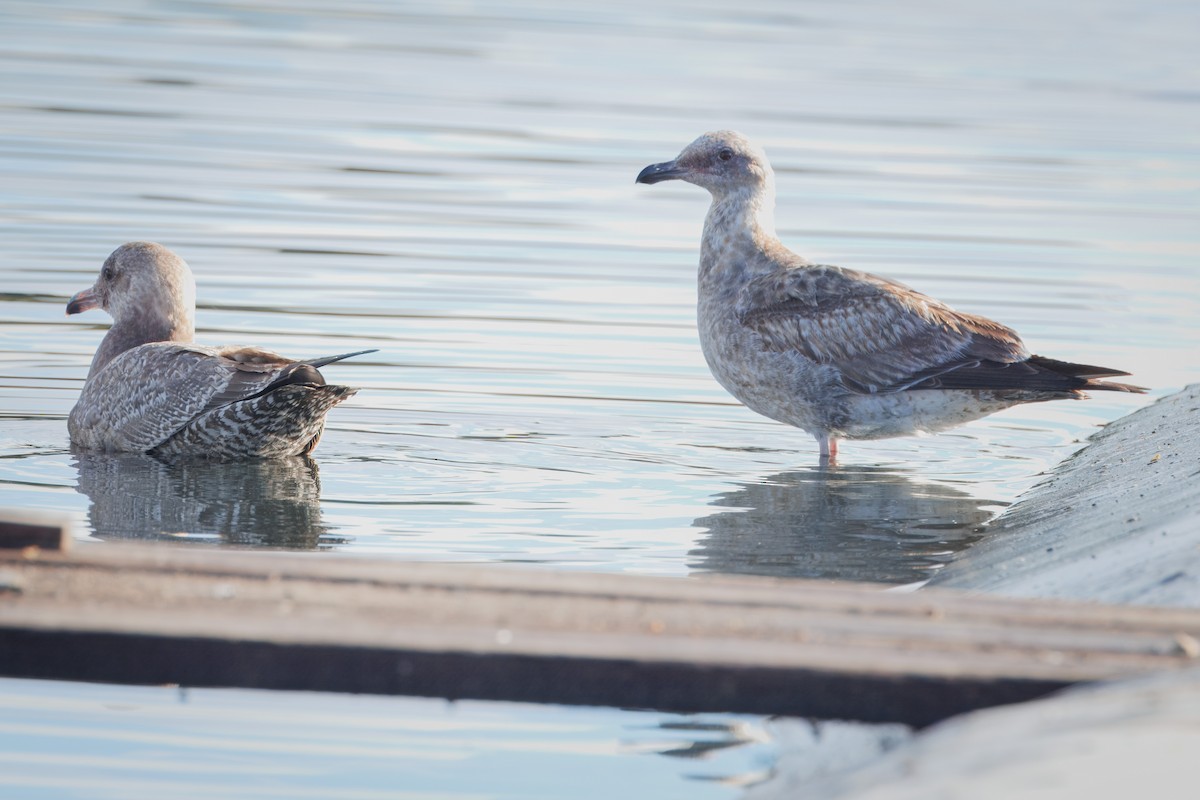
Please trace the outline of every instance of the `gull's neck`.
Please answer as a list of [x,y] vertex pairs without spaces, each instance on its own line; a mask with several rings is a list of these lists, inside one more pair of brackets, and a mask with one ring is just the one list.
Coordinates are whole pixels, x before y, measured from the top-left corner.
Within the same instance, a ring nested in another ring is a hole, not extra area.
[[705,220],[702,242],[700,266],[700,282],[741,283],[769,270],[769,261],[764,255],[782,246],[776,234],[774,216],[775,195],[773,184],[769,181],[757,187],[741,187],[714,197]]
[[144,344],[156,342],[172,342],[189,343],[194,340],[194,315],[183,309],[168,314],[140,316],[134,320],[117,320],[107,333],[95,354],[88,376],[90,378],[104,368],[113,359],[125,351]]

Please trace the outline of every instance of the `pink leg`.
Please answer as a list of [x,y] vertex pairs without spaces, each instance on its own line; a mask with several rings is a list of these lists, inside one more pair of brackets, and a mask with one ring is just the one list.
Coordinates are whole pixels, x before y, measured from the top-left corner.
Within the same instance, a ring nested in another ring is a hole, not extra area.
[[821,435],[816,437],[820,448],[820,457],[821,461],[835,461],[838,454],[838,440],[830,435]]

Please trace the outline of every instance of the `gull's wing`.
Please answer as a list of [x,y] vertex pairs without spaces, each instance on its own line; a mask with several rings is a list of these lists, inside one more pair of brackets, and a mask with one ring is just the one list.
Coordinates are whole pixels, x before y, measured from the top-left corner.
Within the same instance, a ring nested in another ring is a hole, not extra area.
[[265,389],[291,361],[272,353],[252,348],[217,348],[171,343],[152,343],[133,348],[119,355],[87,382],[70,419],[72,440],[85,445],[129,451],[147,451],[160,444],[200,414],[217,406],[253,395]]
[[768,350],[794,352],[814,362],[836,368],[848,389],[864,393],[891,392],[914,388],[1039,389],[1065,391],[1081,383],[1025,363],[1031,357],[1015,331],[982,317],[962,313],[901,284],[861,272],[823,265],[790,267],[752,280],[739,294],[736,312],[742,324],[757,333]]
[[293,361],[275,353],[258,348],[242,346],[227,346],[213,349],[200,348],[232,364],[228,382],[210,397],[206,405],[199,413],[204,413],[224,405],[249,398],[272,390],[285,383],[294,384],[325,385],[324,377],[319,373],[319,368],[344,359],[378,351],[371,349],[300,361]]

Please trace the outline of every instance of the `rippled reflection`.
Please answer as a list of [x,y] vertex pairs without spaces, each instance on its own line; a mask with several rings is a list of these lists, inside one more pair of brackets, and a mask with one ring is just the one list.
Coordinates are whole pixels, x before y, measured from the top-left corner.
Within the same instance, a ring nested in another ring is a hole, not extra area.
[[[742,720],[726,720],[704,717],[688,717],[680,719],[664,720],[654,728],[662,733],[665,740],[657,742],[650,740],[641,744],[640,750],[670,757],[685,759],[704,759],[720,751],[769,740],[767,736],[758,725]],[[746,780],[737,776],[727,776],[721,779],[731,783],[738,783]]]
[[785,472],[716,496],[712,505],[734,508],[697,519],[695,525],[709,530],[692,553],[691,567],[708,571],[774,576],[904,583],[923,580],[978,538],[978,528],[993,515],[999,503],[975,497],[947,485],[917,481],[894,471],[866,467],[813,469]]
[[317,463],[308,457],[229,464],[198,461],[163,461],[141,454],[77,454],[73,460],[78,473],[78,491],[90,497],[89,520],[94,533],[101,538],[190,539],[236,544],[312,549],[323,543],[338,543],[328,538],[319,503],[320,487]]

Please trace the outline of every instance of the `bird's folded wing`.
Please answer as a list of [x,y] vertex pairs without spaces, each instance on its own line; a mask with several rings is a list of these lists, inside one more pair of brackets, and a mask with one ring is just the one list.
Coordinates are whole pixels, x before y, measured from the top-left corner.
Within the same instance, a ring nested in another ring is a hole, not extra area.
[[903,285],[863,273],[831,266],[816,265],[785,269],[752,280],[738,296],[737,315],[743,325],[757,333],[767,349],[783,352],[794,352],[814,362],[837,369],[849,390],[868,393],[898,391],[939,377],[951,389],[950,373],[962,372],[964,378],[985,363],[991,365],[983,371],[992,376],[996,367],[1023,361],[1030,356],[1013,330],[984,318],[960,313]]
[[119,355],[87,382],[79,401],[77,424],[83,427],[108,431],[108,440],[123,442],[122,449],[147,451],[160,444],[205,411],[255,394],[270,384],[274,376],[289,361],[272,353],[246,348],[216,348],[168,343],[140,345]]
[[[266,390],[284,369],[294,364],[291,360],[270,351],[246,346],[225,346],[209,350],[214,357],[218,357],[229,374],[228,381],[209,397],[208,404],[198,413],[203,413],[227,404],[250,397]],[[215,365],[208,365],[208,369],[216,371]]]

